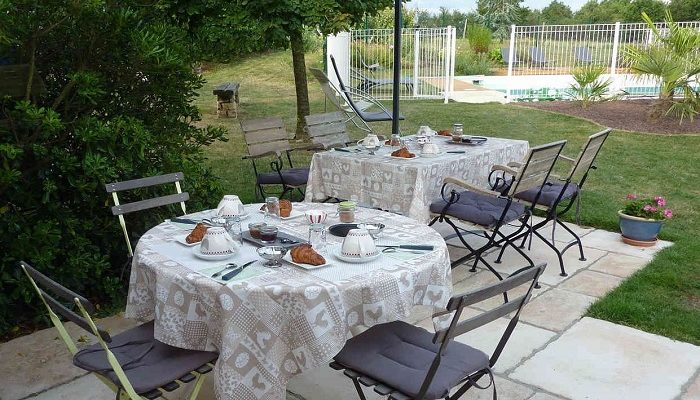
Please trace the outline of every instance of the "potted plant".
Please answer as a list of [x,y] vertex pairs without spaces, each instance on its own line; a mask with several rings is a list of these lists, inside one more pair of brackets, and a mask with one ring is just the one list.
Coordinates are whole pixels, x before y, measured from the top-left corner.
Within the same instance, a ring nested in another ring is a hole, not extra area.
[[647,247],[652,246],[656,243],[658,234],[664,221],[673,217],[672,209],[666,208],[666,202],[665,198],[661,196],[651,197],[639,197],[634,194],[628,194],[626,203],[624,208],[618,212],[620,218],[619,223],[622,234],[623,241],[628,244]]

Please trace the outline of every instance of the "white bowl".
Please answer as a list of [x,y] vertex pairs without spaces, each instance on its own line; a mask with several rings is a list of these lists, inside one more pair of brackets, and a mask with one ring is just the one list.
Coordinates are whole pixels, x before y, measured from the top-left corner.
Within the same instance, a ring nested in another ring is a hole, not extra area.
[[235,253],[236,245],[234,241],[228,233],[223,227],[209,227],[207,230],[202,240],[200,248],[200,253],[207,255],[223,255]]
[[340,254],[344,257],[349,258],[364,259],[376,256],[379,252],[372,237],[366,229],[351,229],[348,233],[343,242]]

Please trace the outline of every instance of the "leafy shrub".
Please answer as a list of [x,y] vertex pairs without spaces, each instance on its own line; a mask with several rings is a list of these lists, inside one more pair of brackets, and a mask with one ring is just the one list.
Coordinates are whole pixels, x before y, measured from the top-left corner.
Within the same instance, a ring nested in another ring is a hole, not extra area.
[[603,66],[587,65],[589,66],[578,67],[571,72],[575,83],[570,85],[568,93],[574,100],[578,100],[584,108],[588,106],[590,102],[604,100],[607,93],[612,82],[610,79],[603,80],[601,76],[605,69]]
[[470,25],[467,30],[467,39],[473,52],[478,54],[487,53],[491,47],[492,37],[492,32],[487,28],[481,25]]
[[[11,2],[0,1],[0,37],[21,47],[19,62],[33,65],[46,87],[45,93],[27,96],[23,99],[5,97],[0,100],[0,272],[4,286],[0,294],[0,336],[18,325],[37,322],[45,312],[16,265],[24,259],[65,285],[83,293],[103,306],[123,301],[126,284],[118,278],[127,253],[117,219],[111,215],[104,183],[178,171],[186,173],[184,188],[193,196],[188,206],[195,210],[211,205],[221,194],[221,186],[204,164],[202,146],[225,138],[223,130],[195,127],[200,115],[192,100],[204,82],[189,67],[194,60],[183,31],[174,25],[162,23],[149,7],[129,8],[110,3],[18,0]],[[127,216],[130,231],[139,233],[161,220],[168,209]],[[122,197],[123,202],[137,200],[140,192],[131,197]]]
[[474,53],[470,51],[459,51],[455,58],[455,74],[460,75],[484,75],[489,73],[494,66],[487,53]]
[[500,48],[492,48],[489,52],[489,57],[494,63],[499,64],[504,63],[508,63],[508,60],[504,60]]

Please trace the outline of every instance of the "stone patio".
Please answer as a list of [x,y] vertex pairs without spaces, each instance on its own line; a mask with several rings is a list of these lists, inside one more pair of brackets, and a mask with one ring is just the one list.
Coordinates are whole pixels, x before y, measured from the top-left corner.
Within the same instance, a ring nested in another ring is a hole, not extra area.
[[[611,399],[700,400],[700,347],[592,318],[582,318],[590,304],[646,265],[656,252],[671,244],[663,241],[653,248],[641,249],[623,245],[617,233],[575,227],[584,237],[586,261],[580,261],[576,249],[570,249],[565,258],[568,277],[560,277],[555,255],[536,239],[530,252],[535,261],[546,261],[549,267],[541,279],[542,284],[524,310],[520,322],[495,367],[499,400]],[[72,366],[67,350],[53,329],[47,329],[0,345],[0,373],[4,377],[0,389],[0,400],[38,399],[45,400],[92,399],[113,399],[114,395],[95,378]],[[352,383],[340,373],[325,366],[308,371],[292,380],[288,387],[288,400],[357,399]],[[457,338],[490,354],[508,320],[501,319]],[[464,292],[497,281],[488,270],[479,269],[472,274],[465,265],[453,270],[454,292]],[[514,251],[507,251],[498,270],[507,274],[523,264]],[[433,329],[428,309],[418,306],[409,321],[427,329]],[[101,321],[114,334],[133,325],[131,321],[115,316]],[[491,399],[490,390],[471,390],[463,399]],[[200,399],[214,399],[211,375],[201,394]],[[467,311],[467,316],[491,307],[495,303],[483,302],[475,305]],[[456,257],[464,253],[449,240],[451,256]],[[189,387],[172,393],[169,398],[184,398]],[[70,332],[78,338],[80,330],[71,325]],[[368,390],[368,399],[383,398]]]

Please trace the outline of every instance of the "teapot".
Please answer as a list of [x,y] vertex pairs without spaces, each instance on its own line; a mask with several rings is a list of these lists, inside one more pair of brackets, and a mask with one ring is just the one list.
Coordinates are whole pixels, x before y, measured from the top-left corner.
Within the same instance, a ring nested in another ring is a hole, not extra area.
[[366,148],[376,148],[381,146],[381,142],[377,135],[375,134],[368,134],[366,137],[357,142],[358,146],[362,146]]

